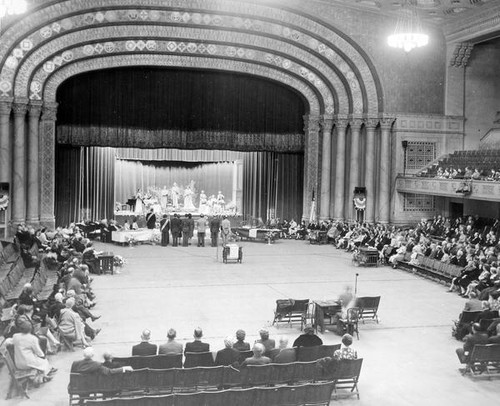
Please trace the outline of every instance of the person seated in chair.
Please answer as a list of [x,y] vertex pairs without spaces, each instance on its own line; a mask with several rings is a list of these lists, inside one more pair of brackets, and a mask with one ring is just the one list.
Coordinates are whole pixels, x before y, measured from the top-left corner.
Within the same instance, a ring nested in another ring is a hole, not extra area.
[[318,346],[323,344],[322,340],[314,332],[314,328],[309,324],[304,327],[304,334],[300,335],[293,343],[293,347],[307,347]]
[[495,330],[495,334],[490,337],[489,336],[488,343],[491,344],[500,344],[500,323],[496,325]]
[[357,351],[352,348],[353,339],[352,335],[348,334],[344,334],[341,340],[342,344],[341,348],[335,351],[333,355],[333,359],[337,360],[342,360],[346,359],[351,360],[357,359]]
[[466,336],[464,340],[463,348],[457,348],[456,353],[459,359],[462,364],[466,364],[468,362],[469,358],[474,346],[478,344],[488,344],[488,336],[485,332],[481,331],[480,324],[478,323],[472,323],[472,334]]
[[246,336],[246,332],[244,330],[240,329],[236,331],[236,337],[237,341],[233,344],[233,348],[239,351],[249,351],[250,349],[250,344],[244,341]]
[[132,347],[132,356],[148,356],[157,354],[157,345],[149,343],[151,336],[151,332],[149,329],[145,329],[141,335],[141,343],[137,344]]
[[176,337],[176,330],[172,328],[170,328],[167,333],[167,339],[168,339],[167,343],[161,344],[159,347],[159,354],[169,354],[171,355],[182,354],[183,350],[183,345],[175,339]]
[[465,303],[463,311],[481,311],[482,309],[482,302],[478,299],[478,295],[475,291],[471,291],[469,294],[469,300]]
[[265,356],[264,357],[265,347],[263,344],[259,343],[255,343],[252,350],[254,355],[250,358],[246,358],[241,365],[242,369],[243,368],[249,365],[262,365],[269,364],[271,361],[269,357]]
[[232,337],[225,337],[224,342],[225,348],[218,351],[216,357],[215,361],[215,365],[233,366],[237,366],[240,355],[239,351],[233,348],[233,341]]
[[296,361],[296,352],[295,348],[288,348],[288,338],[282,336],[279,340],[279,348],[275,349],[271,351],[270,357],[274,363],[290,363]]
[[106,367],[102,364],[98,362],[93,360],[94,355],[94,351],[92,347],[86,347],[83,352],[83,360],[73,361],[71,368],[71,373],[90,374],[98,374],[107,375],[120,373],[124,373],[128,371],[133,371],[132,367],[128,366],[120,367],[111,369]]
[[201,340],[203,336],[203,332],[201,328],[197,327],[194,331],[193,338],[194,336],[194,341],[189,343],[186,343],[185,349],[185,353],[192,352],[206,352],[210,351],[209,347],[210,347],[208,343],[203,343]]
[[261,344],[265,347],[264,355],[268,356],[270,354],[271,350],[275,348],[275,340],[269,338],[269,331],[266,329],[261,329],[259,332],[261,338],[255,342]]

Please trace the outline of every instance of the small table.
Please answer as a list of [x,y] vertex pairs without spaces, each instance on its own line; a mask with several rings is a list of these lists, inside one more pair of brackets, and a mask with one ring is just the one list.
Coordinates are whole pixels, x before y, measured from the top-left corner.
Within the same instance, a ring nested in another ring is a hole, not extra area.
[[105,252],[97,256],[98,261],[99,259],[99,267],[101,274],[111,273],[109,274],[113,275],[114,271],[114,254],[110,252]]
[[[331,321],[334,316],[342,312],[342,307],[340,301],[336,300],[313,300],[314,308],[314,317],[313,326],[317,332],[318,330],[324,333],[325,325],[325,318],[329,318]],[[330,323],[327,325],[334,325],[337,323]]]

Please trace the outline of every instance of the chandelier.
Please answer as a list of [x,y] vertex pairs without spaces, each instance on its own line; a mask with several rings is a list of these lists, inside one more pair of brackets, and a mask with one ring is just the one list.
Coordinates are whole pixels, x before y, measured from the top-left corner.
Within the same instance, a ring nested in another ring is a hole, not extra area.
[[0,18],[5,17],[8,13],[8,15],[19,14],[26,12],[27,8],[27,2],[24,0],[0,0]]
[[388,45],[392,47],[402,49],[406,52],[410,52],[412,49],[428,45],[429,39],[427,34],[423,33],[421,24],[415,5],[414,0],[408,0],[403,3],[400,15],[399,15],[395,29],[393,34],[388,37]]

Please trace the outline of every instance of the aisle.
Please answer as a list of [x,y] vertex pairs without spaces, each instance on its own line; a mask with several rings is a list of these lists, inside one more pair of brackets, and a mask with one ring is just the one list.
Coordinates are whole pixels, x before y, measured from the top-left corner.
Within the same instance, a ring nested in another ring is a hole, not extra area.
[[[286,240],[270,246],[253,242],[244,243],[243,264],[223,264],[216,260],[216,248],[142,246],[134,248],[96,244],[98,249],[111,250],[125,258],[126,264],[117,275],[95,276],[93,285],[98,297],[95,313],[103,316],[95,325],[103,330],[93,344],[98,360],[107,349],[117,356],[128,356],[132,345],[140,341],[140,333],[145,328],[152,329],[152,343],[165,342],[167,329],[173,326],[183,342],[191,341],[193,329],[200,326],[213,351],[223,348],[223,338],[241,328],[247,331],[247,341],[253,342],[258,336],[258,329],[271,324],[276,298],[335,299],[347,284],[354,284],[355,274],[359,273],[358,296],[381,295],[380,324],[360,324],[360,339],[352,344],[364,361],[359,387],[362,400],[348,399],[331,404],[364,406],[391,405],[462,405],[496,401],[498,394],[498,381],[473,380],[460,375],[454,349],[460,344],[451,337],[451,320],[457,317],[464,300],[455,295],[446,294],[444,286],[389,267],[369,268],[352,268],[349,255],[330,246],[313,246],[304,242]],[[61,353],[51,359],[59,371],[52,382],[31,392],[32,400],[14,400],[2,403],[6,405],[45,405],[62,406],[67,404],[67,387],[71,362],[81,357],[81,349],[71,353]],[[286,327],[270,328],[271,337],[288,336],[291,342],[300,334],[299,329]],[[320,336],[326,344],[338,343],[341,339],[330,331]],[[0,371],[0,394],[7,386],[6,370]]]

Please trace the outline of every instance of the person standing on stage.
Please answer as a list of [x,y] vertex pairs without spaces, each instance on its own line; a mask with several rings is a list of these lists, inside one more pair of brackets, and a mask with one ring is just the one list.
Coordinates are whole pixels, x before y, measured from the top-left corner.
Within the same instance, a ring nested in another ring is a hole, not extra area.
[[146,216],[146,224],[148,229],[154,229],[156,225],[156,216],[153,208],[151,208],[149,213]]
[[182,245],[183,247],[187,247],[189,245],[189,241],[191,232],[191,225],[189,219],[189,214],[186,214],[184,219],[181,220],[182,234]]
[[213,247],[217,247],[218,238],[219,230],[221,226],[221,222],[219,217],[215,216],[210,220],[211,245]]
[[182,225],[182,220],[180,219],[178,214],[174,214],[174,217],[172,218],[170,226],[171,226],[172,240],[172,246],[177,248],[179,239],[181,233]]
[[225,246],[229,240],[229,238],[231,234],[231,225],[229,220],[225,214],[221,223],[221,231],[222,245]]
[[170,220],[166,214],[165,214],[160,222],[161,241],[161,245],[164,246],[168,246],[169,242],[170,221]]
[[205,236],[207,224],[206,218],[205,218],[203,213],[201,213],[199,218],[196,223],[197,234],[198,242],[198,247],[204,247],[205,245]]

